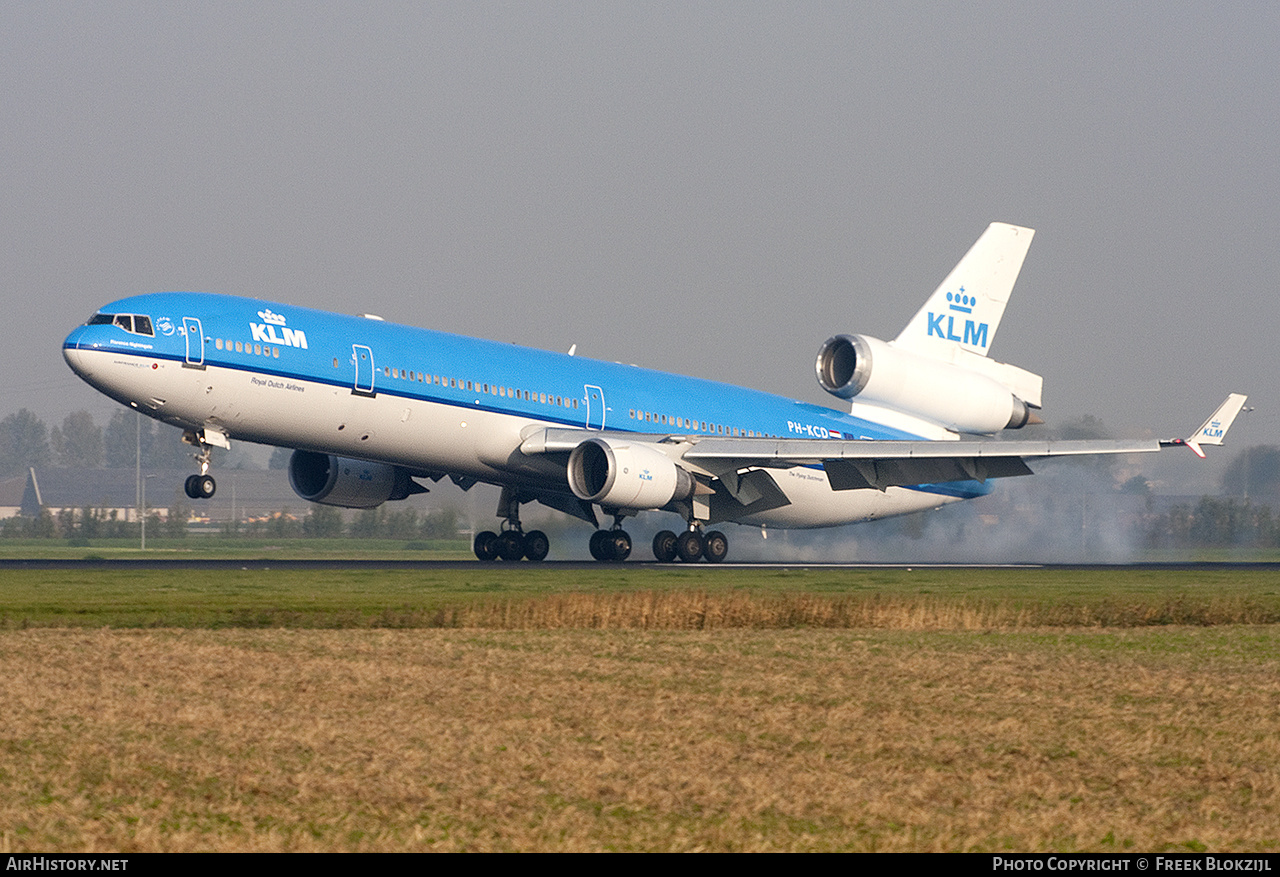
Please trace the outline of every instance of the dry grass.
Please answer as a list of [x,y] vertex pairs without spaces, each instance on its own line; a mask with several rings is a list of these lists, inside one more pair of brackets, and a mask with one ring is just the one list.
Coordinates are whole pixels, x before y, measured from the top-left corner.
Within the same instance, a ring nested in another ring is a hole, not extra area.
[[[0,634],[0,846],[5,850],[826,850],[1092,850],[1154,849],[1275,850],[1280,844],[1280,634],[1275,628],[1168,628],[990,633],[816,630],[610,631],[307,630],[13,631]],[[685,611],[636,594],[632,617]],[[627,599],[597,606],[601,627],[613,626]],[[721,626],[721,615],[703,613],[703,626]]]
[[1207,596],[1157,596],[1030,602],[1021,604],[1008,599],[984,599],[970,596],[873,594],[829,596],[801,593],[759,594],[736,592],[635,591],[607,593],[567,593],[525,598],[469,601],[428,611],[386,611],[363,620],[367,626],[401,628],[477,628],[507,630],[609,629],[670,630],[771,629],[806,628],[913,630],[1009,630],[1047,627],[1137,627],[1167,625],[1269,624],[1280,622],[1280,609],[1248,598]]

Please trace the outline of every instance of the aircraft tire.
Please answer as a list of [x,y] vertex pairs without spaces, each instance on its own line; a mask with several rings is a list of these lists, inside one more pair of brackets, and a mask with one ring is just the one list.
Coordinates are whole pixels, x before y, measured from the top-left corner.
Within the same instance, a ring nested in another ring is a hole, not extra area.
[[704,535],[703,556],[710,563],[718,563],[724,560],[728,552],[728,544],[727,537],[721,531],[712,531]]
[[609,531],[601,530],[597,530],[592,534],[589,544],[589,549],[593,559],[601,562],[605,562],[611,559],[608,546],[606,546],[605,541],[609,536]]
[[664,530],[656,534],[653,540],[652,549],[655,559],[663,563],[670,563],[675,561],[677,556],[676,547],[677,538],[675,532]]
[[482,562],[494,561],[497,557],[497,534],[490,531],[483,531],[476,535],[473,545],[473,549],[476,556]]
[[196,491],[195,480],[199,477],[193,474],[187,477],[184,484],[184,493],[190,498],[197,499],[198,495]]
[[521,560],[524,556],[525,548],[524,537],[519,533],[511,530],[501,533],[496,540],[495,550],[497,557],[505,561],[514,562]]
[[544,560],[549,552],[549,539],[543,531],[535,530],[524,535],[524,555],[530,562],[538,562]]
[[704,547],[701,534],[696,531],[686,531],[678,536],[676,542],[676,551],[682,561],[690,563],[697,562],[702,556]]
[[611,550],[611,555],[610,559],[614,562],[624,562],[629,556],[632,549],[632,541],[629,535],[624,531],[620,530],[616,530],[611,532],[609,541],[607,545]]
[[216,491],[216,480],[210,475],[203,475],[194,476],[193,486],[196,494],[195,498],[202,499],[208,499],[213,497]]

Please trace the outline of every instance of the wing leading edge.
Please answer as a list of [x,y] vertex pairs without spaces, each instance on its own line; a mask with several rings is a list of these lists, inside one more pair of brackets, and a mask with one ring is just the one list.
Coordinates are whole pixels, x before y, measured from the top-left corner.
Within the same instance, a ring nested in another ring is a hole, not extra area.
[[642,442],[663,448],[672,459],[717,477],[753,468],[781,468],[821,465],[833,490],[873,489],[972,480],[976,481],[1033,474],[1026,461],[1063,457],[1152,453],[1173,445],[1187,445],[1203,457],[1199,444],[1219,444],[1244,402],[1245,396],[1233,393],[1190,439],[1131,441],[1096,440],[1002,441],[822,440],[774,438],[736,438],[694,435],[659,435],[625,432],[609,433],[580,429],[539,429],[527,435],[520,450],[526,454],[569,452],[589,436],[605,435],[632,442]]

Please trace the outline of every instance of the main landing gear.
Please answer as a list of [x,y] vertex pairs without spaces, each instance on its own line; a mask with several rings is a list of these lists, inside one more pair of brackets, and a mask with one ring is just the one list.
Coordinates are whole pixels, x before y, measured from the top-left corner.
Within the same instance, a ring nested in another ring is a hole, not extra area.
[[525,559],[536,562],[544,560],[549,552],[549,539],[543,531],[535,530],[524,534],[519,518],[519,496],[509,488],[504,488],[500,501],[498,515],[505,518],[501,533],[485,531],[476,535],[473,545],[475,556],[482,561],[504,560],[514,562]]
[[718,563],[724,560],[728,551],[727,537],[721,531],[713,531],[703,534],[700,527],[695,522],[684,532],[678,535],[671,531],[664,530],[655,535],[652,547],[654,556],[659,562],[668,563],[678,560],[688,563],[692,563],[704,559],[711,563]]
[[589,543],[589,550],[594,559],[601,562],[621,562],[626,560],[630,555],[632,548],[632,541],[630,536],[622,527],[623,515],[614,515],[614,526],[608,530],[597,530],[592,536]]
[[476,535],[473,545],[474,553],[480,561],[504,560],[513,562],[526,558],[531,561],[542,561],[549,552],[549,539],[543,531],[536,530],[525,533],[516,529],[508,529],[498,534],[488,531],[484,531]]

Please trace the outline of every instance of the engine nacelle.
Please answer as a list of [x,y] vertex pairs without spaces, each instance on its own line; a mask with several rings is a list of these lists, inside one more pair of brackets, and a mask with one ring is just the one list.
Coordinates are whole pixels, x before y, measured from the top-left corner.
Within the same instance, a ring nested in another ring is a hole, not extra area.
[[896,348],[878,339],[859,335],[838,335],[827,340],[820,349],[816,361],[817,378],[824,390],[843,399],[858,399],[908,412],[960,432],[993,433],[1006,428],[1020,428],[1032,419],[1029,407],[1000,382],[960,366]]
[[581,443],[571,452],[568,465],[568,480],[574,494],[580,499],[609,508],[643,510],[663,508],[674,500],[690,498],[694,493],[695,483],[691,475],[659,450],[642,443],[627,443],[593,437]]
[[310,502],[347,508],[367,509],[375,507],[388,500],[401,499],[424,489],[411,480],[406,470],[390,465],[296,449],[291,456],[288,471],[291,486],[300,497]]

